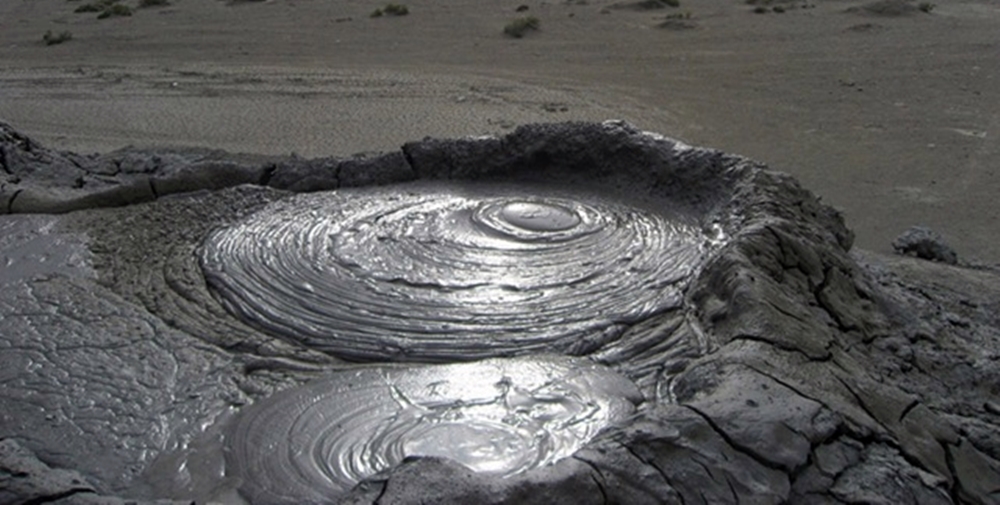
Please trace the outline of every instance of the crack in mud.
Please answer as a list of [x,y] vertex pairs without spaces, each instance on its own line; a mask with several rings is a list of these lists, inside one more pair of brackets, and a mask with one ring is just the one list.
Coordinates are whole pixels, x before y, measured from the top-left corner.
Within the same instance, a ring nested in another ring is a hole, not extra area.
[[810,361],[819,362],[826,362],[832,360],[832,353],[828,352],[824,355],[818,356],[809,353],[799,348],[780,341],[770,339],[755,335],[742,334],[733,337],[731,341],[738,341],[742,340],[761,343],[769,345],[783,351],[797,354]]
[[680,405],[690,410],[698,415],[731,447],[740,453],[749,457],[762,466],[788,474],[788,470],[781,465],[770,461],[762,457],[754,451],[734,441],[729,434],[718,425],[717,422],[708,415],[695,407],[685,404]]
[[23,502],[23,505],[42,505],[48,503],[58,502],[80,494],[91,494],[95,492],[90,488],[80,488],[78,489],[73,489],[53,495],[39,497]]
[[7,209],[8,213],[13,213],[14,206],[15,204],[15,200],[20,196],[24,189],[16,189],[13,193],[9,200],[7,205]]
[[13,173],[8,166],[7,155],[7,150],[6,146],[0,146],[0,169],[4,172],[9,175],[13,175]]
[[261,186],[268,186],[275,173],[278,169],[278,166],[275,164],[271,164],[267,166],[257,184]]

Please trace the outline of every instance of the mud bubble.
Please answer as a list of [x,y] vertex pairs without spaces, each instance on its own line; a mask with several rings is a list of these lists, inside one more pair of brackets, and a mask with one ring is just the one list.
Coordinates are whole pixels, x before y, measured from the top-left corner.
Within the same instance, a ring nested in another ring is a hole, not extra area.
[[356,483],[381,471],[395,467],[407,457],[430,456],[448,458],[477,471],[506,477],[544,466],[573,454],[600,430],[631,415],[641,398],[633,383],[606,368],[581,358],[547,356],[530,358],[497,359],[449,365],[370,367],[336,372],[298,388],[282,391],[244,410],[227,435],[227,472],[242,479],[241,493],[253,503],[298,503],[326,501],[351,489]]
[[614,329],[680,306],[684,283],[703,259],[707,241],[700,229],[678,215],[635,207],[608,197],[533,187],[454,183],[423,183],[381,188],[369,188],[300,195],[276,203],[236,225],[212,234],[201,251],[201,264],[209,282],[230,310],[275,335],[354,361],[461,361],[544,352],[578,355],[593,352],[615,337]]

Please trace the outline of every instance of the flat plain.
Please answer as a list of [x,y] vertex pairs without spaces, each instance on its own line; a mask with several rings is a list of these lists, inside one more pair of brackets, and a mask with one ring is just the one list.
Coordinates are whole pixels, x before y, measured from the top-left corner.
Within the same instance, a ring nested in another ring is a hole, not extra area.
[[[965,260],[1000,263],[1000,141],[1000,6],[990,0],[943,0],[937,5],[891,0],[779,0],[753,6],[741,0],[681,0],[679,7],[600,0],[411,0],[407,16],[369,16],[381,3],[365,0],[170,0],[169,5],[145,8],[126,0],[134,15],[99,19],[95,13],[74,13],[86,0],[6,0],[0,3],[0,118],[51,147],[84,152],[107,151],[126,146],[206,146],[240,152],[333,156],[392,149],[417,138],[501,133],[528,122],[619,119],[694,144],[746,155],[797,177],[807,187],[844,212],[861,248],[886,252],[895,236],[913,224],[937,229]],[[523,16],[537,17],[539,29],[517,39],[503,35],[504,25]],[[45,45],[45,32],[73,34],[65,43]]]

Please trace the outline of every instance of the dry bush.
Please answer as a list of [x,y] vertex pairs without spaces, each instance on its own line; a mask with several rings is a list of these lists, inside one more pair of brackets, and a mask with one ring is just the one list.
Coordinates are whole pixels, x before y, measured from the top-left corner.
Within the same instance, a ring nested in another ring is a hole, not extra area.
[[526,17],[518,18],[510,22],[504,27],[503,32],[506,35],[515,38],[521,38],[531,31],[537,31],[540,26],[540,22],[538,18],[532,16]]

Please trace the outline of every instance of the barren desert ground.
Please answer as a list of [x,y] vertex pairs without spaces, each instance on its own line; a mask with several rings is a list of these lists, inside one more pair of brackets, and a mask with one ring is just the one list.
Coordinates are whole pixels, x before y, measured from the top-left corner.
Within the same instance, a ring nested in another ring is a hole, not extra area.
[[[85,0],[1,0],[0,5],[0,118],[51,147],[87,152],[112,150],[124,146],[204,146],[244,152],[332,156],[392,148],[425,136],[455,136],[502,132],[524,122],[620,119],[684,141],[746,155],[790,174],[844,212],[861,248],[887,252],[893,236],[918,223],[940,231],[964,260],[1000,263],[1000,74],[1000,5],[994,0],[940,0],[939,5],[863,0],[775,0],[760,14],[742,0],[681,0],[680,6],[656,9],[614,0],[407,0],[408,16],[369,17],[381,3],[371,0],[269,0],[265,1],[171,0],[167,6],[138,8],[136,0],[122,0],[135,10],[132,16],[97,20],[96,13],[73,13]],[[503,36],[504,25],[521,16],[536,16],[540,29],[520,39]],[[66,43],[46,46],[41,37],[48,30],[73,34]]]

